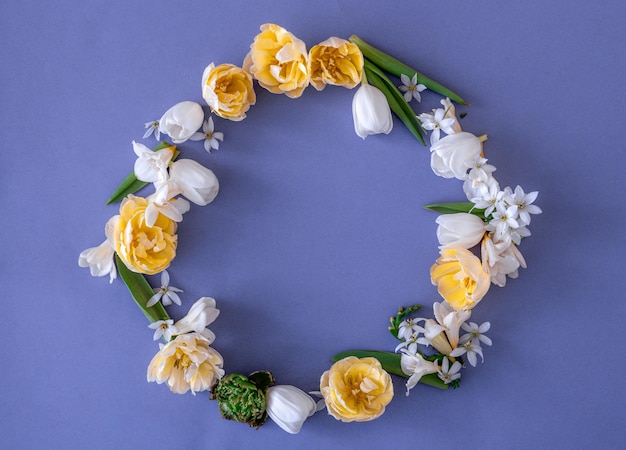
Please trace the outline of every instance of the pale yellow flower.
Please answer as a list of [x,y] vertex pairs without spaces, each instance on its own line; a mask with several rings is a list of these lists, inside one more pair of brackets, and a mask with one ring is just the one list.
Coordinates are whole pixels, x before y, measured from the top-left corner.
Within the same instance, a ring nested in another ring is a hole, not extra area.
[[166,382],[171,391],[179,394],[183,394],[190,390],[193,394],[197,392],[210,390],[217,381],[224,375],[223,366],[223,357],[209,345],[209,341],[199,333],[193,332],[178,336],[167,344],[160,344],[160,350],[151,361],[147,370],[147,380],[151,382],[155,381],[159,384]]
[[484,271],[480,259],[468,250],[459,247],[457,248],[444,249],[440,251],[441,256],[431,268],[430,272],[432,283],[438,287],[439,294],[457,311],[471,309],[481,300],[488,290],[490,285],[490,275]]
[[360,358],[350,356],[337,362],[327,371],[322,376],[320,382],[320,389],[330,415],[344,422],[350,422],[355,421],[360,422],[372,420],[383,414],[386,406],[393,399],[393,384],[390,376],[382,367],[378,360],[372,357]]
[[265,24],[261,26],[261,33],[256,36],[250,51],[243,62],[243,68],[251,74],[259,83],[262,87],[276,94],[284,94],[291,98],[298,98],[309,84],[307,53],[305,43],[280,26],[273,24]]
[[309,66],[310,82],[316,90],[321,91],[328,84],[342,86],[349,89],[356,87],[361,81],[364,61],[362,53],[356,45],[343,39],[335,37],[331,37],[325,41],[311,48],[309,55]]
[[158,214],[153,226],[147,226],[145,213],[149,203],[146,199],[130,195],[121,202],[120,213],[115,223],[113,238],[115,250],[120,258],[131,271],[147,274],[156,274],[167,268],[176,255],[177,237],[176,233],[177,223],[162,214]]
[[249,73],[241,68],[231,64],[223,64],[216,66],[212,63],[205,68],[202,79],[202,95],[213,113],[221,117],[235,121],[240,121],[244,119],[251,105],[255,105],[256,99],[252,79]]

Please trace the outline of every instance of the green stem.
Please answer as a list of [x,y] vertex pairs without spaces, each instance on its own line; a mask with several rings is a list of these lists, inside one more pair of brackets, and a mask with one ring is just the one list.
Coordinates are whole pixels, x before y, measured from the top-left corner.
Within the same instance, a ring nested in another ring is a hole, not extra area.
[[358,46],[365,57],[382,69],[399,78],[402,73],[410,78],[417,74],[417,82],[424,85],[429,89],[451,99],[451,100],[464,105],[470,105],[457,94],[446,87],[428,77],[391,56],[381,51],[364,41],[356,35],[352,35],[349,40]]
[[120,277],[127,287],[136,303],[150,321],[155,322],[159,320],[168,320],[170,317],[161,303],[158,303],[150,307],[145,306],[149,300],[154,294],[153,290],[145,278],[143,274],[130,271],[116,253],[115,258],[117,267]]
[[[402,371],[401,364],[401,355],[396,353],[368,350],[350,350],[338,354],[331,358],[331,361],[336,362],[349,356],[354,356],[358,358],[373,357],[377,359],[381,364],[384,370],[391,374],[397,375],[406,378],[410,378]],[[428,374],[421,377],[420,382],[443,390],[446,390],[450,387],[442,381],[436,374]]]

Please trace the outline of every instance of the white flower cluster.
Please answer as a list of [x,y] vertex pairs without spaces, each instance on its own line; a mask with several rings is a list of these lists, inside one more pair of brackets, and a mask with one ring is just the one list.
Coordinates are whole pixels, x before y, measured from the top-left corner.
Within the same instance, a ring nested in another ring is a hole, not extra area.
[[[520,185],[513,189],[509,187],[502,188],[492,174],[497,169],[492,165],[488,164],[482,153],[482,139],[470,133],[461,131],[454,107],[448,98],[441,101],[443,107],[418,116],[423,123],[424,128],[433,130],[431,137],[431,168],[436,175],[447,178],[454,178],[464,181],[463,188],[468,200],[475,205],[472,209],[483,210],[486,226],[482,225],[475,215],[463,213],[442,216],[437,219],[439,226],[437,233],[441,248],[460,247],[468,249],[481,242],[481,250],[483,270],[489,274],[492,283],[501,287],[506,284],[506,277],[517,278],[519,267],[526,268],[526,262],[517,247],[523,238],[531,235],[528,226],[531,221],[531,215],[542,213],[541,209],[533,203],[538,195],[537,190],[526,194]],[[440,138],[439,130],[446,132],[447,136]]]
[[[423,375],[436,373],[441,380],[447,384],[457,380],[461,377],[460,371],[463,366],[456,358],[465,356],[470,364],[475,367],[477,363],[477,356],[483,357],[481,343],[490,346],[493,342],[483,334],[490,329],[490,323],[486,322],[480,325],[473,322],[468,322],[472,312],[468,310],[455,311],[447,302],[435,303],[433,305],[435,319],[418,318],[402,320],[398,330],[398,338],[402,341],[394,350],[402,352],[401,361],[401,366],[404,373],[410,377],[407,383],[407,394],[418,383]],[[436,361],[428,361],[419,345],[436,349],[443,357],[440,364]],[[461,329],[467,332],[460,336]]]

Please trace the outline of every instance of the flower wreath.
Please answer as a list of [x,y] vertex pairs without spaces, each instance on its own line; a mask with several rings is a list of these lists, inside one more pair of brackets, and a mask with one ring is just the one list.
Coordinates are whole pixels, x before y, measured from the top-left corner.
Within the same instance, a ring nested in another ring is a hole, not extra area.
[[[442,214],[437,218],[440,255],[430,270],[431,279],[444,301],[433,304],[434,318],[413,318],[420,305],[399,309],[388,329],[400,342],[393,352],[353,350],[332,357],[333,364],[320,378],[319,401],[293,385],[275,385],[271,372],[259,371],[246,376],[236,373],[224,374],[223,358],[212,346],[216,336],[207,328],[219,315],[215,299],[205,296],[194,303],[186,316],[174,323],[163,306],[181,304],[180,289],[170,286],[167,269],[176,254],[177,226],[192,203],[202,206],[212,203],[220,187],[213,172],[191,159],[178,159],[178,143],[203,140],[206,151],[218,149],[225,136],[215,130],[212,117],[206,119],[201,105],[186,100],[173,106],[157,121],[147,122],[145,137],[167,134],[173,143],[162,142],[153,149],[132,141],[137,158],[133,170],[112,195],[108,203],[121,201],[119,212],[105,226],[106,239],[100,246],[83,251],[78,258],[80,267],[89,267],[93,276],[110,276],[110,283],[119,275],[154,330],[154,339],[164,341],[147,368],[147,381],[165,382],[173,393],[209,391],[218,404],[223,417],[259,427],[269,417],[286,431],[297,434],[307,417],[324,408],[335,418],[344,422],[373,420],[381,415],[394,395],[390,373],[407,378],[407,392],[420,382],[444,389],[459,386],[462,368],[483,359],[482,346],[493,344],[485,334],[491,324],[469,322],[471,312],[493,284],[503,286],[526,264],[517,247],[527,235],[532,214],[542,213],[533,203],[538,192],[525,193],[521,187],[501,189],[493,174],[495,167],[487,163],[481,147],[487,136],[478,137],[461,130],[453,102],[468,105],[460,96],[353,35],[348,41],[333,36],[310,49],[291,33],[276,24],[265,24],[255,38],[241,68],[231,64],[207,65],[202,77],[202,96],[215,116],[240,122],[256,100],[253,80],[271,92],[297,99],[309,84],[319,91],[332,84],[352,89],[361,84],[352,101],[355,132],[362,138],[372,134],[389,133],[393,128],[392,111],[424,146],[423,131],[430,131],[431,168],[437,176],[462,180],[468,202],[432,204],[425,207]],[[443,95],[442,108],[417,115],[409,105],[425,88]],[[153,289],[143,276],[161,273],[161,286]],[[144,198],[133,194],[151,182],[156,192]],[[399,88],[388,76],[400,78]],[[477,247],[480,257],[469,250]]]

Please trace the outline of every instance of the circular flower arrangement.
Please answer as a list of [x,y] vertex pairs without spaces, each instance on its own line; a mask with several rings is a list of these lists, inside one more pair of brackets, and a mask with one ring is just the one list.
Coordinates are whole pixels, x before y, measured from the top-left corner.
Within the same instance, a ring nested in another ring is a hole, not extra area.
[[[534,203],[538,192],[525,193],[521,186],[501,189],[493,174],[496,168],[485,160],[482,147],[486,137],[462,132],[453,103],[468,105],[459,95],[353,35],[349,40],[332,37],[310,49],[294,35],[276,24],[263,25],[241,67],[231,64],[208,64],[201,78],[202,96],[215,117],[241,122],[256,101],[254,82],[271,92],[297,99],[310,84],[319,92],[329,85],[357,88],[352,105],[355,131],[359,137],[390,132],[393,126],[392,112],[424,146],[424,133],[430,131],[431,168],[437,176],[462,180],[467,202],[431,204],[425,207],[439,213],[437,233],[441,252],[430,271],[431,279],[443,300],[433,304],[434,319],[413,317],[420,305],[399,308],[388,329],[400,341],[394,352],[353,350],[334,355],[332,366],[320,376],[319,391],[307,393],[291,385],[277,385],[271,372],[261,371],[246,375],[235,373],[225,374],[223,357],[212,346],[216,336],[207,328],[219,315],[215,299],[203,296],[192,305],[187,315],[174,323],[164,307],[174,303],[181,305],[180,289],[169,285],[168,267],[175,257],[178,239],[177,226],[192,203],[204,207],[218,195],[219,183],[213,172],[193,160],[180,158],[177,146],[189,140],[204,141],[205,150],[218,149],[224,138],[198,103],[187,101],[172,106],[159,120],[147,122],[144,137],[167,135],[172,142],[161,142],[153,149],[132,141],[137,159],[133,169],[107,202],[121,202],[119,212],[105,226],[106,240],[99,246],[82,251],[78,265],[90,268],[92,276],[110,276],[110,283],[119,275],[150,322],[156,340],[164,340],[147,369],[147,380],[165,384],[175,393],[210,391],[224,418],[244,422],[258,428],[269,418],[289,433],[298,433],[307,417],[325,408],[332,417],[345,422],[373,420],[383,414],[394,395],[391,374],[407,378],[407,394],[419,382],[444,389],[460,386],[461,369],[483,359],[483,347],[493,344],[485,334],[490,328],[489,322],[479,324],[469,321],[472,310],[494,284],[501,287],[527,265],[517,246],[529,234],[530,215],[542,212]],[[427,88],[442,95],[441,108],[417,115],[409,104]],[[161,273],[161,286],[152,288],[144,276]],[[155,191],[145,198],[134,194],[151,183]]]

